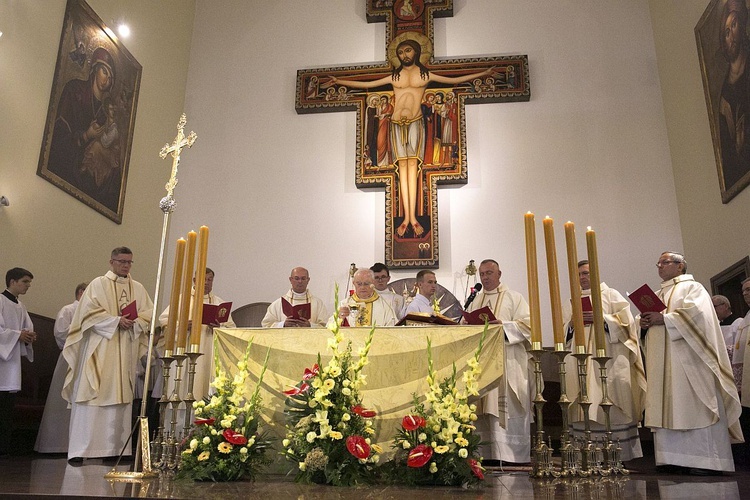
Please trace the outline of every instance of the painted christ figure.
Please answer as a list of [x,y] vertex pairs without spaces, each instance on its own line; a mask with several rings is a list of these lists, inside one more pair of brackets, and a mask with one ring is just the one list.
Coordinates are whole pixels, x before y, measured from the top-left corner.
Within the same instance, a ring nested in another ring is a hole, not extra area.
[[422,106],[425,90],[430,82],[434,82],[452,85],[466,82],[492,74],[495,68],[490,68],[481,72],[455,77],[447,77],[429,71],[420,59],[423,51],[420,42],[410,38],[405,38],[396,45],[395,54],[399,62],[390,75],[373,81],[360,81],[330,76],[324,87],[337,84],[360,89],[369,89],[390,84],[393,89],[394,99],[390,127],[390,144],[392,159],[397,168],[399,180],[399,190],[404,212],[403,223],[395,230],[399,237],[403,237],[410,225],[416,238],[424,234],[424,229],[417,220],[416,212],[419,170],[425,158],[425,133],[423,121]]

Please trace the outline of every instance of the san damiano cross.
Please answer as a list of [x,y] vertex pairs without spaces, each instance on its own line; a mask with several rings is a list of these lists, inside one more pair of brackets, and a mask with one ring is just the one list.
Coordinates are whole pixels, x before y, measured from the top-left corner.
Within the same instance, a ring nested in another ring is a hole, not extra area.
[[329,68],[297,70],[295,107],[298,113],[357,111],[356,172],[355,177],[357,188],[386,187],[385,261],[388,266],[396,268],[438,268],[439,258],[437,184],[465,184],[468,180],[464,107],[466,103],[527,101],[531,98],[527,55],[450,59],[433,59],[433,18],[453,16],[453,0],[366,0],[367,22],[386,22],[386,62]]

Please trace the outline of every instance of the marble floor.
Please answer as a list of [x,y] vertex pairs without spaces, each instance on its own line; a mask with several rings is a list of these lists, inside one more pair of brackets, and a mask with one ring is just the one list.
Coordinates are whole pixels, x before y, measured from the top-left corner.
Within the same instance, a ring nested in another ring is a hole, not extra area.
[[[75,467],[68,464],[64,456],[46,455],[25,455],[0,460],[0,497],[43,498],[80,497],[93,498],[199,498],[203,499],[262,498],[266,499],[291,498],[300,500],[335,499],[347,500],[428,498],[434,500],[453,498],[490,499],[669,499],[731,499],[750,498],[750,467],[722,476],[700,477],[656,473],[652,458],[647,457],[629,462],[631,475],[569,480],[563,479],[531,479],[527,472],[489,468],[486,477],[486,487],[479,490],[463,490],[459,488],[410,488],[387,486],[344,488],[295,484],[290,476],[266,475],[253,482],[213,483],[197,483],[182,480],[176,481],[166,477],[136,483],[107,481],[103,475],[114,467],[99,460],[87,460],[84,465]],[[129,466],[120,464],[117,470],[128,470]]]

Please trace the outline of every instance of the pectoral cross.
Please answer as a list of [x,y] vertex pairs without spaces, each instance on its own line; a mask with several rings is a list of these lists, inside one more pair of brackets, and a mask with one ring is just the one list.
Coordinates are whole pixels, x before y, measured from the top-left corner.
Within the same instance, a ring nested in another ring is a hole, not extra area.
[[452,16],[453,0],[366,0],[367,22],[386,22],[386,62],[329,68],[297,70],[295,107],[298,113],[357,111],[355,174],[357,188],[385,187],[385,261],[388,266],[399,268],[437,268],[439,261],[437,186],[443,184],[465,184],[468,180],[464,105],[470,103],[529,101],[530,97],[528,59],[526,55],[452,59],[433,59],[433,18]]
[[184,130],[186,123],[186,115],[183,113],[180,118],[177,126],[178,132],[172,144],[166,144],[161,150],[159,154],[162,159],[171,153],[173,160],[171,174],[170,178],[165,187],[167,191],[167,199],[173,200],[173,192],[178,182],[177,177],[179,161],[181,152],[184,147],[190,148],[197,138],[197,134],[192,130],[188,136],[184,136]]

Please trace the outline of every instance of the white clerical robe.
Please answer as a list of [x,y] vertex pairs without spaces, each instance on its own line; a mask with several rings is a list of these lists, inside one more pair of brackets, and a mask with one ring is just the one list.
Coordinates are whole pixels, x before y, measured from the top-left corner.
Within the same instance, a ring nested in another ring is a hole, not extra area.
[[33,362],[33,346],[19,341],[22,329],[33,331],[34,328],[25,306],[20,301],[14,302],[5,295],[11,292],[0,293],[0,391],[9,392],[17,392],[21,390],[21,356]]
[[[283,297],[294,306],[306,303],[311,303],[311,315],[310,322],[312,327],[325,327],[328,318],[322,300],[312,295],[309,290],[303,293],[297,293],[290,289]],[[279,328],[284,327],[284,323],[287,318],[283,311],[281,297],[270,304],[264,317],[261,323],[263,328]]]
[[505,285],[501,283],[495,290],[482,290],[468,307],[469,312],[488,306],[497,319],[501,321],[506,339],[504,351],[504,373],[498,388],[491,391],[481,400],[482,412],[486,415],[480,419],[478,428],[484,441],[489,441],[489,453],[483,452],[484,457],[509,462],[524,463],[529,461],[531,448],[530,441],[531,401],[529,355],[527,351],[530,347],[530,313],[528,304],[521,294],[511,290]]
[[[119,455],[126,443],[131,429],[132,405],[134,395],[135,371],[140,336],[148,335],[153,306],[151,299],[143,286],[129,277],[122,278],[109,271],[106,275],[93,280],[87,288],[74,315],[63,353],[69,367],[63,389],[63,396],[71,405],[71,415],[68,457],[103,457]],[[119,325],[121,309],[129,304],[136,299],[138,317],[130,330],[120,330]],[[124,453],[131,454],[129,445]]]
[[[199,401],[216,391],[210,388],[210,384],[213,380],[215,376],[214,351],[214,328],[209,325],[201,325],[201,332],[200,351],[203,355],[197,358],[196,369],[193,391],[195,399]],[[203,295],[203,303],[217,305],[224,303],[223,299],[213,293]],[[159,318],[159,323],[164,328],[167,324],[170,310],[168,306],[162,313]],[[220,324],[220,328],[233,328],[236,326],[230,317],[227,322]],[[193,304],[195,289],[193,288],[191,295],[191,300],[189,312],[189,319],[192,319]],[[158,373],[157,380],[162,379],[161,370],[157,370]],[[161,397],[161,391],[157,394],[152,394],[152,397]],[[159,387],[157,381],[154,384],[154,392]],[[145,356],[145,350],[141,353]]]
[[653,430],[656,463],[725,471],[734,471],[731,442],[742,442],[743,438],[738,421],[741,411],[739,400],[718,320],[709,294],[691,275],[685,274],[662,283],[658,294],[667,307],[664,313],[664,324],[650,327],[646,335],[645,347],[648,388],[646,399],[645,425]]
[[[60,351],[53,374],[34,448],[35,451],[42,453],[66,453],[68,449],[68,431],[70,419],[70,409],[61,394],[68,368],[68,364]],[[54,325],[54,335],[59,348],[63,349],[74,314],[79,302],[78,300],[65,306],[58,312]]]
[[406,309],[406,314],[417,313],[424,313],[434,315],[435,313],[430,299],[419,293],[417,293],[413,299],[408,305]]
[[[610,420],[613,440],[618,441],[622,449],[621,459],[626,461],[643,456],[637,425],[641,418],[645,403],[646,383],[645,373],[640,351],[637,328],[628,301],[617,291],[602,282],[600,286],[604,320],[606,325],[605,344],[607,356],[611,357],[607,364],[607,390],[609,398],[613,404],[610,408]],[[602,387],[598,363],[588,357],[587,368],[587,395],[590,402],[589,415],[593,440],[604,438],[605,426],[605,413],[599,405],[602,399]],[[576,358],[569,355],[566,359],[566,390],[570,400],[575,400],[570,406],[569,418],[576,437],[583,437],[584,423],[584,413],[578,404],[580,393]],[[595,338],[591,324],[584,327],[586,353],[596,353]],[[566,332],[572,332],[571,311],[569,306],[566,310]],[[572,338],[567,348],[575,353],[574,342]],[[590,296],[590,290],[583,290],[582,296]]]
[[[746,360],[746,356],[750,356],[750,349],[747,349],[747,346],[750,341],[750,312],[745,316],[737,326],[737,330],[735,334],[734,344],[733,363],[737,360],[737,363],[741,363],[743,367],[746,361],[750,367],[750,360]],[[741,402],[743,406],[750,407],[750,376],[744,378],[744,368],[740,368],[740,372]]]
[[404,317],[406,311],[406,307],[403,295],[396,293],[390,288],[386,288],[384,291],[376,290],[380,297],[388,303],[396,316],[397,321]]
[[[375,300],[371,302],[372,308],[370,322],[363,322],[364,315],[360,312],[368,306],[365,303],[359,300],[356,295],[351,296],[343,303],[346,305],[359,307],[360,311],[356,317],[352,314],[347,318],[348,326],[352,327],[367,326],[394,326],[397,321],[396,315],[390,305],[377,291],[374,290]],[[330,318],[327,326],[332,326],[338,313],[336,311]]]

